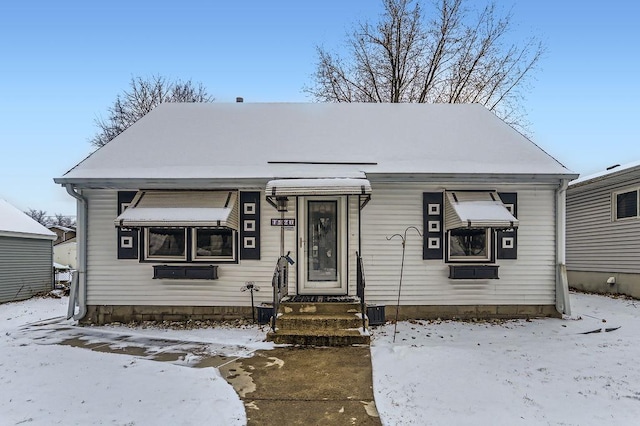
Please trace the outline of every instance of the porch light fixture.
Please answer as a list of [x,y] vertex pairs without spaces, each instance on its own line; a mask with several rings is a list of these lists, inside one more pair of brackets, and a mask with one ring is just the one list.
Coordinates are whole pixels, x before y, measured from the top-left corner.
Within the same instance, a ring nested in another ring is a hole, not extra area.
[[276,207],[278,212],[282,212],[283,213],[288,211],[288,197],[276,197]]

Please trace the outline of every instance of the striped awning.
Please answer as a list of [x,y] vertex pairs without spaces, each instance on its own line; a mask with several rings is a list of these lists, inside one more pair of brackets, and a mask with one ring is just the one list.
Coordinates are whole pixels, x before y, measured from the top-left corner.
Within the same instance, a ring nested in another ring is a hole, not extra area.
[[129,206],[115,219],[115,226],[122,227],[225,227],[238,230],[238,222],[237,191],[180,191],[140,190],[136,195]]
[[446,230],[466,227],[469,228],[499,228],[503,229],[512,228],[517,228],[519,223],[518,221],[502,202],[497,192],[491,191],[447,191],[445,202],[445,226]]
[[269,181],[266,186],[266,196],[296,196],[319,195],[369,195],[372,191],[370,182],[366,179],[354,178],[317,178],[313,179],[279,179]]

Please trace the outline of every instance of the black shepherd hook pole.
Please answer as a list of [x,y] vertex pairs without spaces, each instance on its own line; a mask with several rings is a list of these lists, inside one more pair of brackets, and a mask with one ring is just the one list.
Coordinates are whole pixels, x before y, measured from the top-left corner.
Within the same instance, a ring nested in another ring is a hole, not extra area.
[[404,263],[407,232],[410,229],[414,229],[418,234],[418,235],[422,236],[420,230],[414,226],[409,226],[404,230],[404,235],[398,234],[394,234],[390,237],[386,237],[387,240],[390,240],[397,236],[402,240],[402,256],[400,277],[397,302],[396,309],[394,329],[393,342],[395,343],[396,332],[397,328],[398,316],[400,300],[402,283]]

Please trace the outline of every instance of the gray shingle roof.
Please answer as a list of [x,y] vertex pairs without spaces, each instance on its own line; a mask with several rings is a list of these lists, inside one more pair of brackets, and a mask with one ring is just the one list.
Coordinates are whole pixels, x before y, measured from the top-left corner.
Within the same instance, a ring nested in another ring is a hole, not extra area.
[[97,151],[56,181],[60,183],[93,179],[216,179],[302,177],[358,177],[380,174],[497,174],[575,175],[536,145],[479,104],[401,104],[227,103],[167,104],[159,106],[108,144]]

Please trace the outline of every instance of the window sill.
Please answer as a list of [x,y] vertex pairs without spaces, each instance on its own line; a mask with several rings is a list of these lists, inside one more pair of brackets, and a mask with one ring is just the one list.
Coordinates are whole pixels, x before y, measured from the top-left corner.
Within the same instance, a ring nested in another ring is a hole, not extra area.
[[449,265],[449,279],[499,279],[498,272],[499,265]]
[[153,279],[185,279],[189,280],[193,279],[208,280],[214,280],[218,279],[218,265],[196,266],[180,266],[158,265],[153,265],[153,271],[154,269]]

